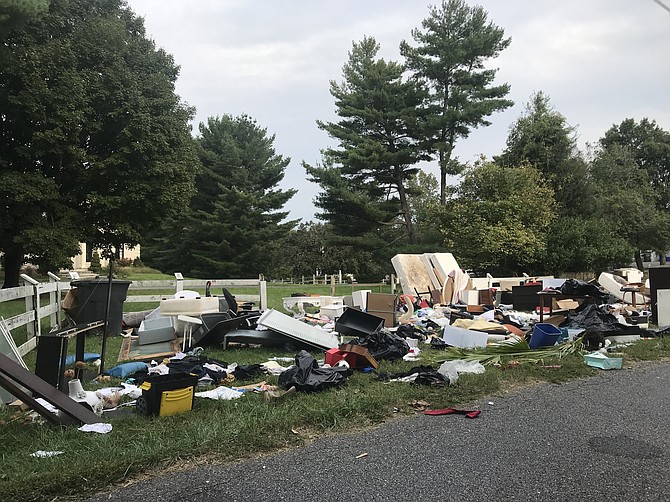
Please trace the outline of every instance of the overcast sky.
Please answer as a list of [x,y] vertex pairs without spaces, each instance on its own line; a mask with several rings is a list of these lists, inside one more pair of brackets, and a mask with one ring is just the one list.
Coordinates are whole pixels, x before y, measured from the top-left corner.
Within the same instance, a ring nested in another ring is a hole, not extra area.
[[[184,101],[198,110],[193,128],[211,116],[248,114],[275,136],[275,152],[291,159],[282,187],[298,187],[299,193],[287,204],[291,218],[314,219],[313,199],[319,187],[306,181],[301,161],[313,164],[321,161],[320,151],[331,143],[326,133],[316,127],[315,120],[335,120],[334,101],[329,92],[329,80],[341,80],[341,70],[353,42],[372,35],[381,45],[380,55],[387,59],[400,60],[398,45],[403,38],[414,45],[411,33],[428,14],[428,6],[438,1],[396,0],[265,0],[198,0],[127,0],[133,11],[144,18],[148,36],[173,56],[182,69],[175,89]],[[568,0],[553,2],[540,0],[483,0],[469,5],[481,5],[512,40],[510,45],[492,64],[499,69],[496,83],[509,82],[515,106],[490,118],[493,125],[477,130],[456,145],[456,155],[463,161],[472,161],[482,154],[491,157],[503,150],[509,125],[521,114],[533,91],[543,91],[570,125],[577,127],[580,147],[597,141],[609,127],[628,118],[648,117],[670,132],[670,12],[658,4],[670,5],[670,0]],[[425,168],[437,174],[437,166],[433,163]]]

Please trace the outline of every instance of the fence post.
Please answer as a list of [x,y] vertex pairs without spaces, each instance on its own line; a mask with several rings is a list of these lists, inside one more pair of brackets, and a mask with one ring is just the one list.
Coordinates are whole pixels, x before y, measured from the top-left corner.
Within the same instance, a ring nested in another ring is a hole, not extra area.
[[175,272],[174,275],[176,279],[176,293],[183,291],[183,277],[182,273],[178,272]]
[[49,295],[49,301],[50,305],[55,304],[59,307],[56,311],[50,315],[50,327],[60,326],[61,320],[61,311],[60,307],[61,297],[61,281],[59,277],[51,272],[47,273],[50,283],[56,283],[56,291],[52,291]]
[[32,323],[26,325],[28,336],[29,339],[40,335],[40,322],[38,310],[39,308],[39,295],[38,288],[39,282],[25,274],[20,274],[20,276],[24,282],[24,286],[32,285],[33,289],[33,295],[25,298],[25,304],[26,312],[33,311],[34,319]]
[[259,281],[259,294],[260,298],[259,302],[260,304],[259,306],[261,311],[265,310],[267,307],[267,292],[266,281],[263,279]]
[[396,294],[396,278],[395,274],[391,274],[390,278],[391,288],[391,294]]
[[335,274],[332,274],[331,277],[331,296],[335,296],[336,290],[336,285],[335,287],[336,282],[336,278]]

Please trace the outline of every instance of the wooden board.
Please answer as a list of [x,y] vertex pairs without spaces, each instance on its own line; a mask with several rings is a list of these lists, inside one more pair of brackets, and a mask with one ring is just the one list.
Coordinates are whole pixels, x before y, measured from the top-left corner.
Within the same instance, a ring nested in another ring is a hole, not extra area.
[[[84,424],[98,423],[102,420],[90,410],[80,404],[4,355],[0,353],[0,385],[47,419],[57,424],[61,425],[71,421],[75,421]],[[18,387],[15,382],[29,390],[35,396],[39,396],[60,410],[65,416],[58,416],[48,411],[31,396]]]
[[[152,353],[141,353],[139,344],[137,340],[134,340],[127,336],[122,342],[117,362],[132,361],[143,361],[158,358],[170,357],[181,351],[181,346],[180,342],[177,338],[171,342],[172,351],[163,351]],[[145,345],[144,348],[151,347],[151,343],[150,345]],[[163,343],[155,344],[163,346]]]

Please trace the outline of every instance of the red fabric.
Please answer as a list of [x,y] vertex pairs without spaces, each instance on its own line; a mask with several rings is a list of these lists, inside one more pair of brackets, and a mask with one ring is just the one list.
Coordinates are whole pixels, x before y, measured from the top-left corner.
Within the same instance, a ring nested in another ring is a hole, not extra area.
[[458,414],[463,415],[467,418],[471,418],[471,419],[475,418],[481,414],[481,410],[475,410],[471,411],[465,410],[460,410],[449,408],[443,408],[445,409],[430,410],[426,410],[423,414],[429,415],[436,416],[452,414]]

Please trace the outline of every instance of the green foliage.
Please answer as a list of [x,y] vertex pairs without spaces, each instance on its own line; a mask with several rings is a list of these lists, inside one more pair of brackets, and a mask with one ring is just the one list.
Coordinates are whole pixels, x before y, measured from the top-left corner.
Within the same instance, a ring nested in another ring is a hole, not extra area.
[[612,225],[607,219],[592,215],[574,216],[559,216],[548,232],[546,252],[535,268],[536,272],[554,274],[559,277],[566,272],[592,272],[596,274],[629,263],[635,249],[622,238],[616,225]]
[[271,243],[285,236],[297,221],[282,222],[289,212],[280,211],[297,190],[281,190],[277,188],[290,161],[275,152],[273,144],[275,138],[248,116],[235,117],[224,115],[200,124],[200,136],[197,140],[198,154],[203,167],[196,179],[197,193],[186,209],[159,229],[143,245],[143,257],[147,263],[165,272],[177,271],[196,277],[248,278],[272,272],[276,260]]
[[0,36],[3,36],[34,18],[45,13],[49,6],[51,0],[3,0],[0,4]]
[[445,209],[442,219],[442,229],[445,240],[445,247],[453,253],[465,267],[500,275],[519,274],[533,264],[544,251],[546,246],[546,233],[554,217],[553,191],[547,185],[540,174],[534,167],[527,165],[510,168],[504,168],[490,162],[481,162],[466,170],[454,197]]
[[541,172],[548,181],[554,192],[560,214],[568,214],[579,215],[590,206],[590,194],[586,163],[582,160],[576,147],[575,128],[568,125],[566,118],[551,106],[549,97],[541,92],[532,94],[530,101],[526,106],[524,114],[515,121],[510,128],[505,151],[494,160],[501,166],[517,166],[525,162],[529,163]]
[[354,44],[347,63],[343,66],[343,83],[331,82],[330,91],[334,98],[339,121],[326,123],[319,121],[317,125],[338,142],[338,147],[324,150],[324,166],[304,166],[311,180],[321,185],[323,191],[316,199],[316,203],[323,211],[318,217],[331,223],[337,233],[350,236],[361,236],[383,225],[401,227],[406,241],[416,243],[414,223],[408,198],[408,182],[417,172],[416,164],[426,157],[419,139],[424,118],[422,105],[427,94],[415,81],[403,79],[404,66],[394,62],[378,58],[379,44],[370,36]]
[[102,271],[102,267],[99,253],[96,251],[91,254],[90,266],[90,270],[96,274],[100,274]]
[[429,6],[429,17],[422,22],[423,31],[418,29],[411,31],[417,46],[412,46],[404,40],[400,46],[401,53],[406,59],[408,68],[430,88],[429,114],[425,129],[425,137],[431,146],[431,150],[438,152],[440,171],[441,202],[445,205],[447,197],[446,175],[454,173],[451,168],[460,166],[459,162],[453,162],[451,157],[455,144],[459,138],[466,138],[472,129],[490,124],[487,118],[495,112],[511,107],[514,102],[505,98],[511,89],[508,84],[492,85],[497,71],[486,64],[509,46],[510,38],[504,38],[504,30],[487,20],[487,12],[480,6],[470,7],[462,0],[443,0],[439,6]]
[[629,149],[638,166],[647,172],[649,181],[657,193],[656,206],[660,209],[670,209],[670,132],[663,130],[655,121],[644,118],[639,123],[630,118],[625,120],[621,124],[612,126],[599,141],[601,148],[606,149],[615,144]]
[[615,143],[599,152],[591,165],[591,175],[596,185],[596,211],[605,218],[608,223],[616,228],[620,236],[635,250],[651,249],[663,252],[670,247],[670,216],[665,209],[659,209],[656,201],[659,193],[649,180],[648,172],[638,165],[631,150]]
[[83,241],[104,249],[138,243],[143,232],[179,207],[178,202],[192,193],[194,176],[198,165],[188,123],[194,111],[183,105],[174,91],[178,70],[172,58],[146,37],[142,19],[136,16],[119,0],[52,0],[48,14],[34,18],[4,38],[6,64],[0,65],[0,106],[4,117],[0,139],[0,197],[7,202],[0,210],[0,248],[9,263],[5,285],[10,285],[17,280],[12,273],[27,254],[56,265],[65,263],[78,252],[78,242]]
[[335,274],[339,271],[352,274],[360,281],[378,281],[386,275],[392,272],[389,261],[378,262],[375,254],[368,250],[364,250],[356,246],[344,244],[340,238],[332,232],[332,227],[328,224],[311,222],[307,224],[302,224],[297,228],[288,233],[284,238],[274,243],[278,257],[276,266],[269,278],[290,278],[299,279],[303,276],[310,278],[312,274]]

